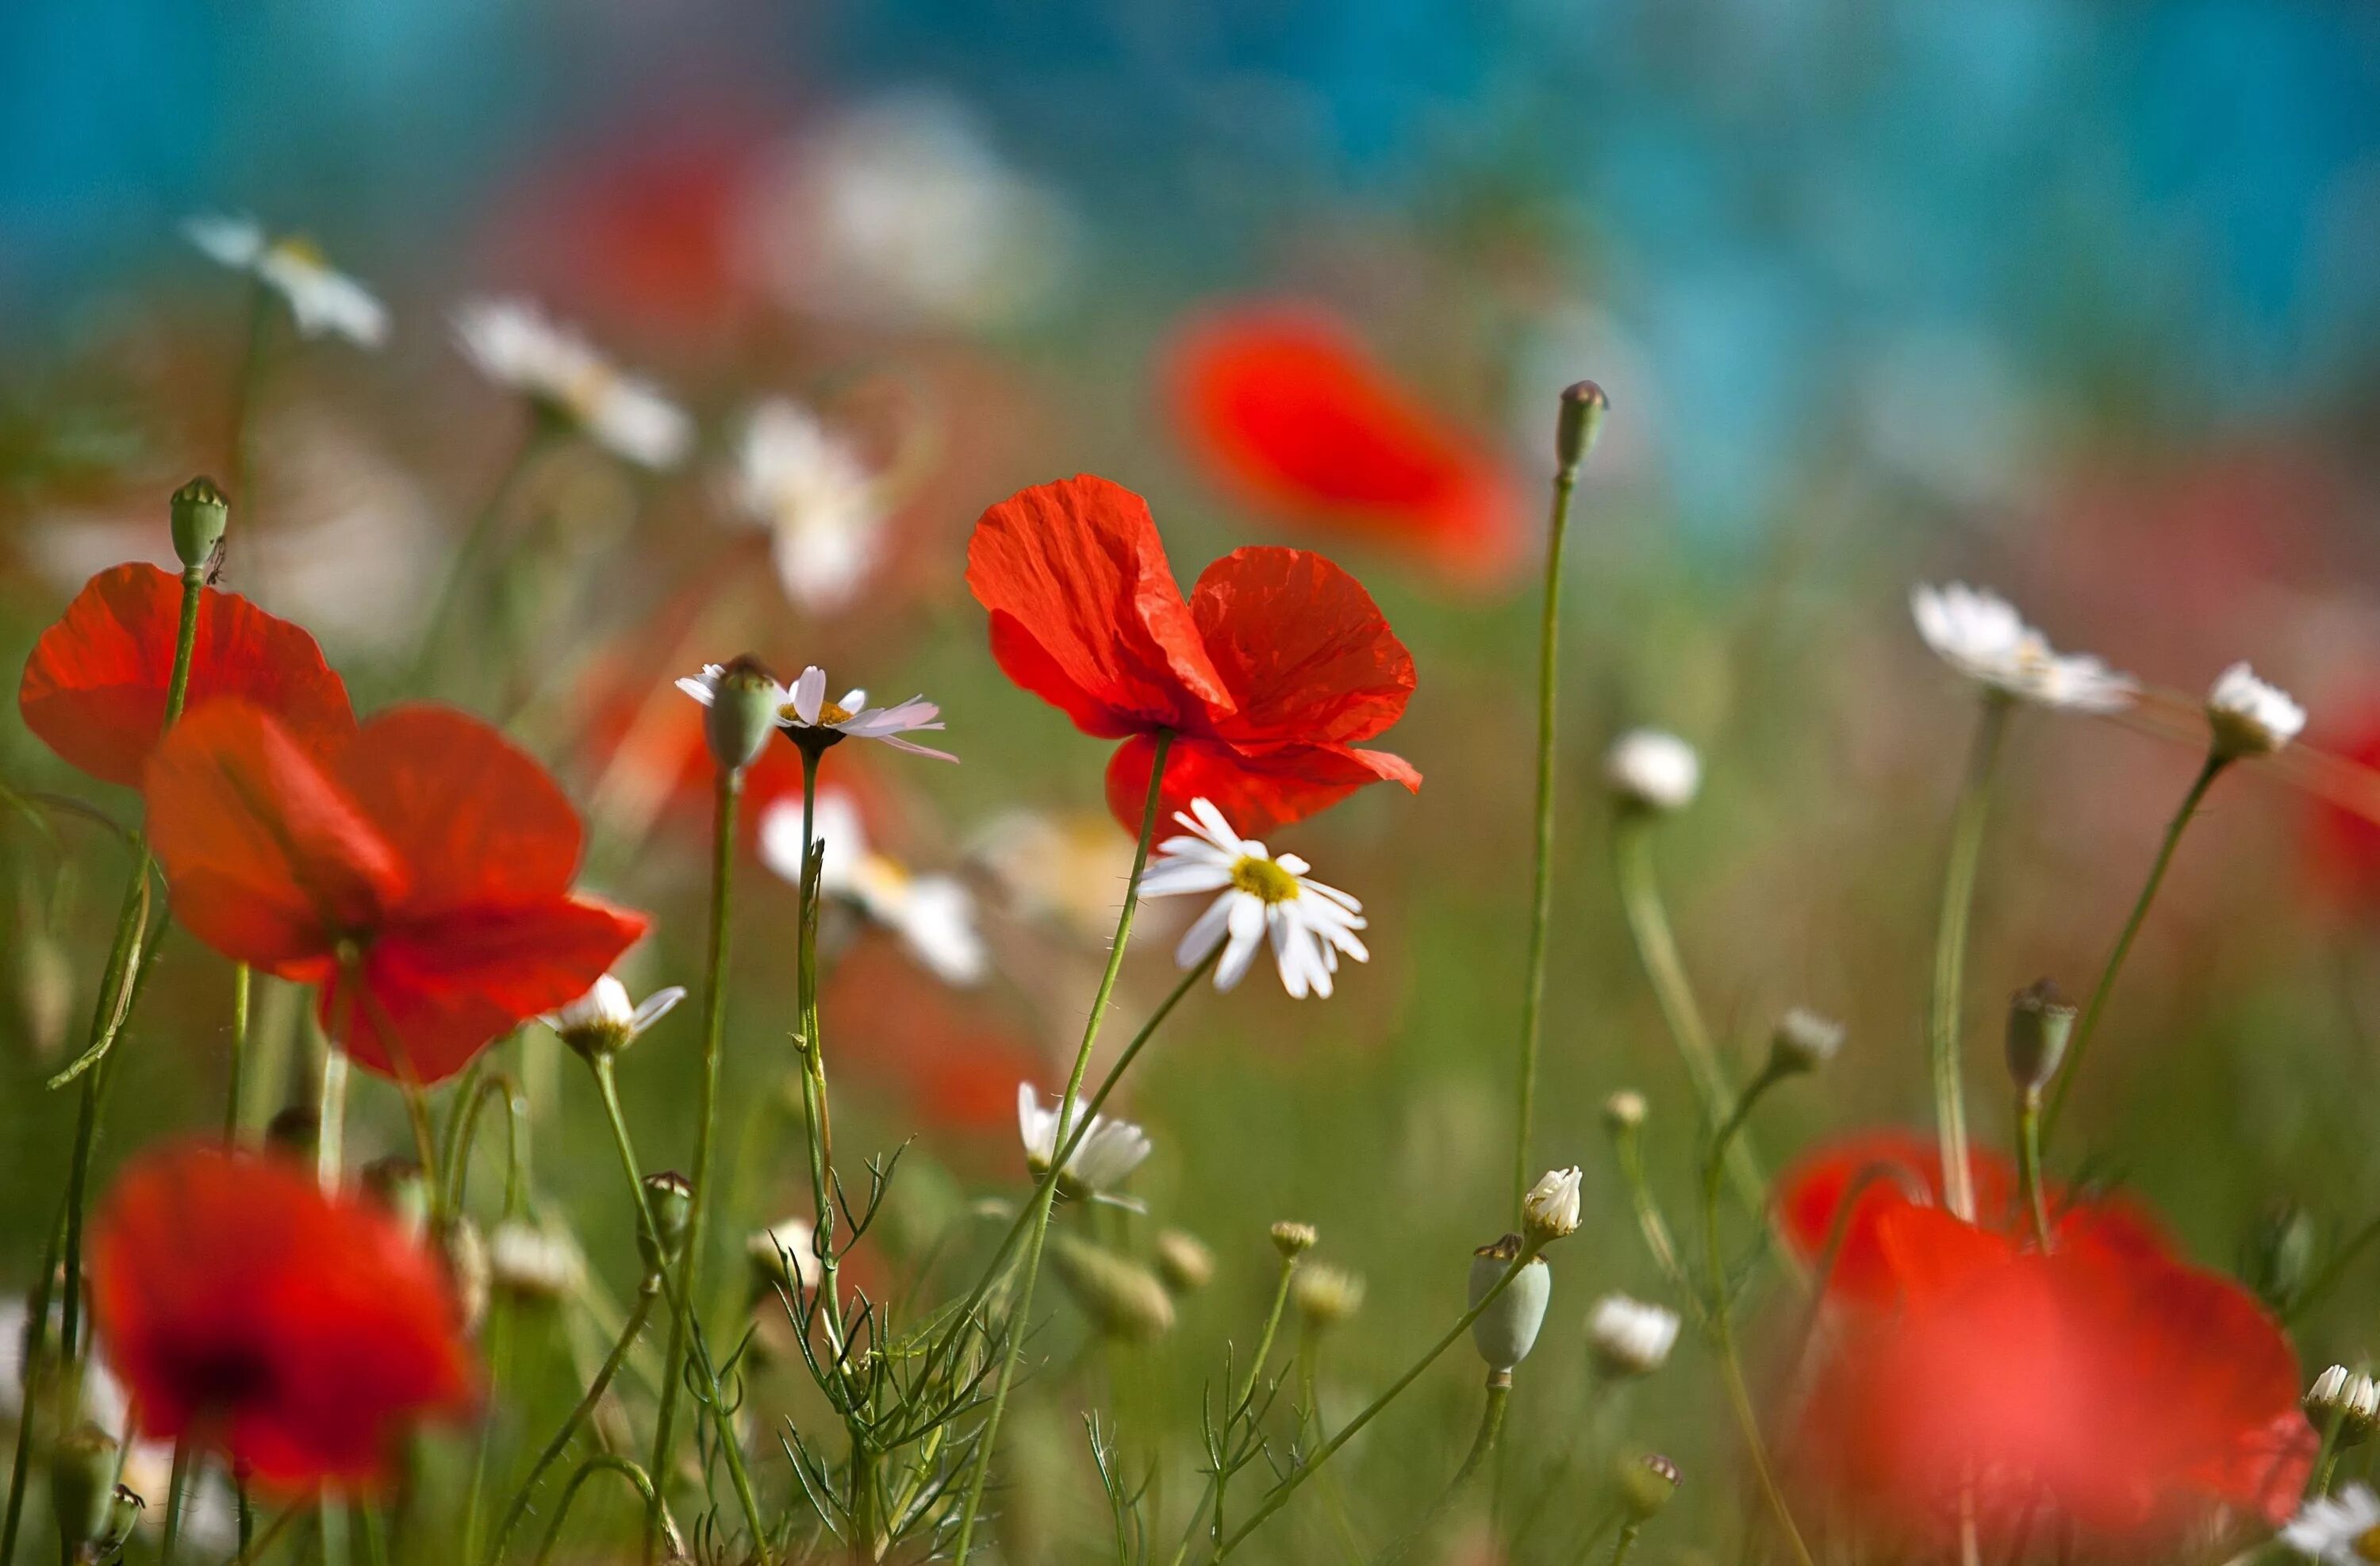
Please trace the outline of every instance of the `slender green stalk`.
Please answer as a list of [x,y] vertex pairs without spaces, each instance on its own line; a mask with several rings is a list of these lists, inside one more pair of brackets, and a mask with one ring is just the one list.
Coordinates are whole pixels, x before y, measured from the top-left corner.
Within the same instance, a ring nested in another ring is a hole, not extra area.
[[328,1038],[325,1043],[319,1085],[318,1111],[317,1174],[323,1190],[335,1190],[340,1180],[344,1159],[344,1130],[350,1071],[348,1054],[336,1038]]
[[508,1289],[498,1289],[491,1303],[481,1336],[488,1354],[483,1411],[480,1419],[464,1509],[461,1560],[467,1563],[479,1555],[482,1519],[499,1406],[511,1370],[516,1314]]
[[1539,629],[1533,886],[1530,933],[1523,998],[1514,1180],[1514,1209],[1517,1220],[1531,1180],[1531,1147],[1553,883],[1554,807],[1559,638],[1564,543],[1580,464],[1574,460],[1559,463],[1553,480]]
[[371,1505],[359,1502],[351,1507],[351,1518],[364,1543],[365,1559],[369,1566],[390,1566],[390,1555],[387,1538],[379,1510]]
[[2333,1483],[2342,1446],[2341,1437],[2346,1417],[2344,1405],[2332,1408],[2324,1423],[2315,1459],[2310,1469],[2309,1479],[2301,1499],[2310,1500],[2327,1495]]
[[1472,1444],[1453,1477],[1410,1530],[1378,1555],[1379,1566],[1391,1566],[1420,1548],[1465,1492],[1480,1470],[1496,1451],[1508,1407],[1512,1385],[1510,1371],[1490,1371],[1481,1418]]
[[[1006,1402],[1019,1369],[1062,1159],[1053,1159],[1050,1173],[1036,1190],[1020,1293],[1011,1311],[1009,1340],[974,1462],[962,1510],[953,1559],[964,1566],[971,1545]],[[1168,729],[1156,734],[1150,778],[1132,868],[1111,951],[1059,1108],[1059,1121],[1052,1137],[1053,1150],[1068,1146],[1075,1106],[1126,952],[1158,816],[1163,779],[1173,735]]]
[[[1659,892],[1652,856],[1653,819],[1642,811],[1623,808],[1614,823],[1615,868],[1625,917],[1671,1037],[1700,1100],[1706,1123],[1716,1130],[1735,1098],[1698,1005]],[[1755,1148],[1748,1138],[1736,1138],[1729,1145],[1728,1170],[1746,1211],[1759,1213],[1767,1208],[1767,1181]]]
[[[812,1186],[815,1219],[811,1244],[820,1272],[818,1297],[831,1348],[846,1378],[853,1373],[845,1358],[846,1341],[840,1292],[831,1120],[818,999],[818,958],[816,930],[820,893],[819,855],[814,851],[817,783],[822,753],[809,745],[799,747],[803,760],[801,875],[796,949],[797,1041],[801,1055],[806,1147]],[[844,1396],[828,1388],[838,1408],[844,1407]]]
[[1613,1550],[1610,1559],[1610,1566],[1623,1566],[1642,1528],[1642,1524],[1631,1522],[1622,1525],[1615,1539]]
[[531,1505],[538,1483],[566,1450],[581,1426],[591,1416],[640,1335],[662,1287],[659,1272],[649,1273],[640,1285],[636,1304],[611,1352],[589,1385],[587,1391],[535,1461],[504,1515],[485,1560],[492,1566],[501,1560],[511,1536]]
[[2217,776],[2224,771],[2231,758],[2218,750],[2210,752],[2167,827],[2147,878],[2132,907],[2075,1029],[2065,1066],[2048,1106],[2043,1130],[2045,1140],[2053,1134],[2116,981],[2166,876],[2182,835]]
[[239,1131],[248,1039],[250,1023],[252,972],[248,964],[235,964],[233,984],[233,1014],[225,1103],[224,1137],[227,1146],[237,1145]]
[[1391,1403],[1477,1320],[1537,1254],[1536,1245],[1524,1242],[1521,1252],[1497,1280],[1420,1358],[1300,1465],[1269,1490],[1252,1516],[1219,1543],[1214,1560],[1223,1560],[1285,1503],[1301,1485],[1322,1468],[1331,1457]]
[[[673,1295],[685,1306],[674,1311],[663,1364],[663,1381],[650,1472],[654,1496],[648,1509],[645,1545],[647,1561],[655,1558],[662,1502],[674,1459],[676,1407],[689,1334],[695,1324],[688,1318],[692,1302],[698,1299],[699,1261],[707,1238],[707,1208],[724,1026],[736,820],[743,780],[741,770],[721,767],[716,780],[706,990],[704,1001],[701,1068],[691,1210]],[[641,1179],[631,1165],[642,1204]]]
[[2042,1099],[2038,1086],[2020,1090],[2016,1114],[2019,1148],[2020,1197],[2031,1220],[2036,1245],[2045,1252],[2051,1247],[2051,1230],[2042,1163],[2041,1140]]
[[5,1518],[0,1520],[0,1566],[13,1561],[22,1513],[39,1399],[31,1395],[32,1373],[43,1352],[54,1281],[64,1239],[66,1214],[62,1202],[57,1222],[54,1223],[28,1305],[28,1324],[21,1350],[20,1397]]
[[1657,1265],[1680,1299],[1694,1305],[1697,1298],[1670,1231],[1653,1191],[1644,1165],[1636,1127],[1623,1125],[1613,1130],[1614,1147],[1642,1236]]
[[1929,1019],[1929,1055],[1947,1208],[1956,1216],[1972,1221],[1975,1211],[1964,1103],[1960,1036],[1964,963],[1975,887],[1995,771],[2011,698],[1989,690],[1985,696],[1964,785],[1955,811],[1937,935]]
[[159,1558],[160,1566],[172,1566],[176,1558],[194,1463],[191,1442],[186,1437],[176,1443],[169,1479],[166,1509],[164,1519]]
[[462,608],[470,582],[479,571],[514,493],[556,432],[551,419],[537,414],[485,497],[453,560],[427,620],[413,660],[410,684],[418,688],[425,683],[450,634],[451,623]]
[[[1299,1259],[1297,1252],[1283,1254],[1275,1287],[1255,1353],[1248,1365],[1246,1379],[1227,1411],[1226,1429],[1245,1418],[1253,1423],[1255,1400],[1282,1319]],[[1229,1469],[1219,1468],[1212,1483],[1214,1524],[1219,1533],[1222,1527]]]
[[572,1475],[557,1505],[535,1560],[538,1566],[542,1566],[550,1559],[580,1487],[590,1476],[606,1471],[618,1473],[632,1485],[650,1508],[665,1506],[658,1487],[634,1463],[607,1453],[589,1458]]
[[[244,1525],[242,1542],[232,1566],[253,1566],[295,1522],[313,1510],[311,1503],[301,1500],[289,1505],[261,1532],[248,1537],[249,1530]],[[242,1512],[244,1524],[248,1516],[247,1509],[243,1504]]]

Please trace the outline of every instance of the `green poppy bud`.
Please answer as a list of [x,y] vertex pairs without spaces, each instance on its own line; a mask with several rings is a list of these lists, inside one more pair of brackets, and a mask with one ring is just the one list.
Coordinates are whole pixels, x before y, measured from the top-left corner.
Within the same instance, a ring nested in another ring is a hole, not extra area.
[[2011,1078],[2022,1092],[2037,1093],[2054,1078],[2060,1065],[2075,1022],[2076,1011],[2050,979],[2045,977],[2017,992],[2011,1000],[2006,1032],[2006,1056]]
[[1584,380],[1566,388],[1561,394],[1557,430],[1557,461],[1565,472],[1575,472],[1596,445],[1602,422],[1609,408],[1609,398],[1597,383]]
[[171,529],[176,554],[187,569],[203,568],[226,532],[229,506],[224,493],[212,479],[200,476],[192,479],[174,493],[170,506]]
[[53,1513],[62,1537],[78,1546],[96,1544],[107,1536],[118,1464],[119,1443],[97,1425],[85,1423],[57,1438],[49,1459]]
[[[1530,1354],[1537,1338],[1550,1300],[1550,1269],[1541,1257],[1531,1256],[1510,1283],[1472,1323],[1475,1349],[1492,1371],[1510,1371]],[[1511,1234],[1475,1252],[1469,1277],[1470,1304],[1475,1308],[1522,1253],[1523,1241],[1517,1234]]]
[[[649,1270],[659,1270],[668,1259],[674,1257],[684,1242],[690,1223],[695,1192],[690,1181],[673,1171],[647,1175],[642,1183],[655,1233],[652,1237],[640,1234],[639,1241],[643,1259]],[[652,1240],[658,1238],[661,1255],[653,1254]]]

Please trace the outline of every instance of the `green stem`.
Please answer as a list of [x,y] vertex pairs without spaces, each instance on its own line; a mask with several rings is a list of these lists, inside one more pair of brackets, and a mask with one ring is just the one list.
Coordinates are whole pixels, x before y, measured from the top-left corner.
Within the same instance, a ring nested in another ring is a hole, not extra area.
[[[801,1054],[806,1142],[814,1202],[813,1254],[821,1269],[818,1296],[830,1346],[847,1378],[853,1372],[844,1358],[846,1345],[840,1294],[831,1120],[819,1010],[817,930],[821,856],[816,852],[815,821],[818,774],[823,753],[806,744],[798,747],[803,760],[802,846],[796,949],[797,1041]],[[846,1397],[833,1387],[826,1390],[839,1410],[846,1406]]]
[[641,1469],[630,1461],[608,1454],[600,1454],[585,1461],[573,1474],[565,1489],[535,1559],[537,1566],[542,1566],[550,1559],[580,1487],[594,1475],[607,1471],[618,1473],[632,1485],[650,1509],[664,1506],[659,1488]]
[[[1249,1365],[1245,1382],[1227,1411],[1226,1432],[1244,1419],[1254,1426],[1254,1402],[1287,1305],[1299,1258],[1297,1253],[1283,1254],[1275,1287],[1255,1354]],[[1229,1470],[1227,1465],[1219,1468],[1212,1484],[1214,1525],[1219,1535],[1223,1526],[1225,1494]]]
[[2210,752],[2167,827],[2146,880],[2131,911],[2077,1026],[2064,1068],[2048,1106],[2043,1130],[2045,1139],[2053,1135],[2120,971],[2166,876],[2182,835],[2212,785],[2229,762],[2230,757],[2217,751]]
[[0,1520],[0,1566],[13,1560],[19,1528],[32,1445],[35,1413],[40,1400],[30,1394],[31,1372],[43,1354],[53,1284],[64,1239],[66,1213],[62,1203],[57,1220],[52,1227],[28,1306],[28,1325],[21,1351],[20,1399],[5,1520]]
[[462,1561],[468,1562],[478,1556],[497,1416],[497,1410],[511,1366],[515,1315],[508,1291],[500,1289],[492,1302],[482,1333],[489,1361],[484,1390],[484,1411],[480,1417],[464,1509]]
[[1973,1221],[1975,1212],[1962,1085],[1960,1031],[1966,947],[1994,774],[2010,705],[2008,696],[1985,693],[1966,777],[1955,812],[1937,935],[1929,1021],[1929,1050],[1946,1206],[1957,1217]]
[[661,1288],[661,1274],[653,1271],[642,1281],[637,1301],[617,1341],[581,1399],[538,1457],[504,1515],[486,1560],[490,1566],[501,1560],[510,1538],[531,1504],[539,1481],[566,1450],[581,1426],[590,1417],[626,1359],[646,1323]]
[[2042,1163],[2041,1140],[2042,1099],[2038,1086],[2031,1086],[2020,1091],[2017,1108],[2019,1156],[2020,1197],[2030,1217],[2036,1245],[2046,1253],[2051,1246],[2051,1230]]
[[[1005,1404],[1020,1366],[1044,1247],[1062,1159],[1053,1158],[1051,1171],[1036,1190],[1020,1293],[1010,1312],[1009,1340],[974,1462],[961,1514],[953,1560],[965,1566],[975,1531]],[[1093,1000],[1083,1038],[1059,1107],[1059,1121],[1052,1138],[1053,1150],[1067,1147],[1075,1108],[1126,952],[1159,812],[1165,769],[1174,734],[1162,729],[1156,734],[1150,778],[1132,868],[1107,965]]]
[[1632,1522],[1622,1525],[1615,1539],[1613,1550],[1610,1559],[1610,1566],[1623,1566],[1641,1530],[1641,1524]]
[[1463,1495],[1497,1447],[1508,1406],[1512,1384],[1510,1371],[1499,1370],[1489,1373],[1481,1419],[1469,1451],[1448,1485],[1407,1534],[1380,1553],[1380,1566],[1402,1560],[1424,1543]]
[[2285,1322],[2293,1321],[2301,1316],[2315,1301],[2337,1284],[2360,1255],[2376,1239],[2380,1239],[2380,1217],[2374,1217],[2335,1251],[2321,1271],[2292,1299],[2281,1314]]
[[225,1102],[224,1136],[226,1146],[236,1146],[239,1132],[248,1037],[249,1032],[252,973],[249,964],[235,964],[233,982],[233,1013]]
[[186,1434],[175,1445],[159,1555],[160,1566],[174,1566],[193,1466],[192,1443]]
[[[654,1498],[648,1509],[645,1541],[647,1561],[655,1557],[663,1499],[674,1460],[676,1406],[692,1322],[688,1315],[698,1292],[700,1256],[707,1239],[707,1208],[724,1026],[736,819],[743,782],[741,770],[722,767],[718,771],[714,800],[714,825],[701,1064],[691,1208],[674,1294],[685,1306],[674,1311],[663,1363],[663,1381],[651,1460],[648,1466]],[[643,1201],[640,1175],[637,1176],[639,1204]],[[723,1443],[734,1451],[732,1437]]]
[[308,1502],[298,1501],[288,1506],[261,1531],[243,1539],[232,1566],[251,1566],[263,1556],[293,1523],[311,1510]]
[[[335,1038],[326,1039],[319,1086],[317,1165],[318,1179],[324,1191],[335,1190],[340,1180],[344,1158],[344,1126],[350,1073],[348,1054]],[[434,1179],[434,1175],[425,1169],[425,1179]]]
[[460,612],[472,577],[478,572],[514,492],[554,433],[549,419],[539,414],[516,446],[480,507],[444,577],[413,659],[410,684],[417,688],[425,683],[448,637],[452,620]]
[[1252,1517],[1219,1543],[1214,1560],[1224,1559],[1289,1499],[1298,1487],[1327,1463],[1330,1459],[1383,1411],[1463,1335],[1536,1256],[1536,1247],[1525,1242],[1519,1255],[1489,1288],[1420,1358],[1300,1465],[1269,1490]]
[[1553,883],[1554,804],[1560,611],[1564,542],[1580,466],[1572,461],[1559,465],[1553,481],[1539,630],[1533,887],[1530,932],[1523,1000],[1514,1179],[1514,1212],[1518,1220],[1533,1169],[1531,1147]]

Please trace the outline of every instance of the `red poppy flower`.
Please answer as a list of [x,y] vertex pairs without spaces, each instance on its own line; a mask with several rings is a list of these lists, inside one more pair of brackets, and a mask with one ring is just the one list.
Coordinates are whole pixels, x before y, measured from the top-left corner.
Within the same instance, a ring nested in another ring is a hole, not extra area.
[[[2001,1226],[1963,1222],[1892,1178],[1864,1185],[1841,1226],[1846,1241],[1827,1286],[1828,1330],[1794,1448],[1808,1476],[1870,1530],[1936,1539],[1954,1528],[1967,1497],[1987,1536],[2005,1546],[2027,1530],[2063,1521],[2101,1543],[2139,1548],[2189,1526],[2219,1503],[2278,1521],[2295,1506],[2318,1442],[2299,1407],[2296,1357],[2276,1322],[2238,1285],[2175,1258],[2145,1216],[2118,1205],[2081,1205],[2063,1212],[2046,1253]],[[1881,1136],[1811,1161],[1779,1199],[1789,1235],[1812,1255],[1811,1234],[1831,1231],[1852,1169],[1899,1164],[1912,1139]],[[1985,1208],[2006,1209],[2005,1163],[1978,1159],[1978,1170],[1998,1169]]]
[[468,1408],[475,1378],[443,1268],[384,1215],[354,1197],[328,1195],[298,1168],[208,1146],[187,1146],[147,1154],[122,1172],[92,1229],[91,1276],[95,1329],[111,1365],[128,1384],[143,1433],[167,1439],[188,1433],[223,1445],[261,1481],[285,1488],[370,1481],[385,1474],[394,1445],[417,1418]]
[[1255,833],[1313,814],[1373,781],[1390,780],[1418,791],[1421,774],[1397,756],[1358,747],[1398,720],[1415,684],[1412,659],[1361,584],[1326,558],[1280,547],[1244,548],[1209,564],[1184,604],[1145,500],[1107,480],[1087,475],[1028,488],[984,513],[969,543],[968,585],[990,613],[991,650],[1012,680],[1064,710],[1085,734],[1124,740],[1106,775],[1110,808],[1127,830],[1138,832],[1158,731],[1174,732],[1161,802],[1169,812],[1204,795],[1242,832]]
[[[2308,835],[2309,870],[2315,886],[2343,907],[2363,913],[2380,911],[2380,824],[2355,811],[2327,800],[2317,800],[2313,806]],[[2355,721],[2334,731],[2325,747],[2334,755],[2365,768],[2380,769],[2380,710],[2365,709]]]
[[[94,576],[34,647],[20,682],[19,707],[27,726],[69,764],[105,782],[139,788],[143,764],[162,731],[184,591],[179,576],[137,562],[116,566]],[[344,683],[327,665],[314,638],[301,627],[270,615],[237,595],[205,588],[202,592],[185,711],[216,699],[234,697],[269,711],[306,745],[324,743],[353,732],[355,721]]]
[[884,943],[871,942],[854,949],[835,965],[828,1003],[840,1036],[851,1041],[844,1057],[847,1067],[866,1083],[904,1102],[924,1123],[942,1131],[1001,1138],[1002,1148],[1014,1148],[1016,1084],[1046,1073],[1048,1062],[991,1019],[980,1002],[958,998],[947,987],[917,983],[913,964]]
[[1491,446],[1442,417],[1389,373],[1338,321],[1308,306],[1268,301],[1224,308],[1196,317],[1176,335],[1165,370],[1167,397],[1178,432],[1209,477],[1241,502],[1286,521],[1387,542],[1420,553],[1434,568],[1472,583],[1496,583],[1520,561],[1528,536],[1526,502]]
[[647,929],[646,917],[570,892],[581,848],[580,820],[552,778],[494,729],[463,713],[429,706],[402,706],[378,715],[340,744],[311,751],[273,717],[242,702],[218,702],[178,723],[152,757],[145,778],[152,844],[168,877],[176,919],[224,954],[294,981],[319,985],[322,1025],[370,1069],[433,1083],[459,1071],[480,1047],[524,1020],[581,996]]

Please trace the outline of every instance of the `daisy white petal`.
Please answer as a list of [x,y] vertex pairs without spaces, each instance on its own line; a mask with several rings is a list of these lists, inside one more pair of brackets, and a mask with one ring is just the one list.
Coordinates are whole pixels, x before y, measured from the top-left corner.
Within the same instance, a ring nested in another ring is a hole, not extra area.
[[2226,668],[2210,689],[2206,709],[2217,750],[2232,758],[2273,753],[2288,746],[2305,726],[2307,711],[2281,689],[2257,677],[2248,662],[2239,662]]
[[1165,839],[1139,884],[1143,896],[1220,893],[1185,933],[1177,948],[1177,961],[1186,967],[1207,959],[1223,943],[1215,976],[1217,989],[1230,989],[1243,977],[1261,947],[1269,941],[1282,984],[1292,997],[1330,996],[1341,956],[1366,962],[1369,953],[1353,932],[1365,925],[1358,902],[1347,893],[1309,879],[1307,861],[1294,854],[1270,855],[1263,842],[1240,837],[1210,801],[1201,796],[1174,818],[1194,834]]
[[1912,591],[1912,613],[1922,637],[1937,655],[1961,674],[1998,694],[2057,708],[2093,712],[2119,711],[2133,703],[2137,683],[2088,655],[2060,654],[2004,598],[1955,582],[1941,588],[1922,585]]
[[790,702],[795,716],[806,725],[817,725],[824,705],[826,676],[822,668],[812,665],[806,667],[793,686]]

